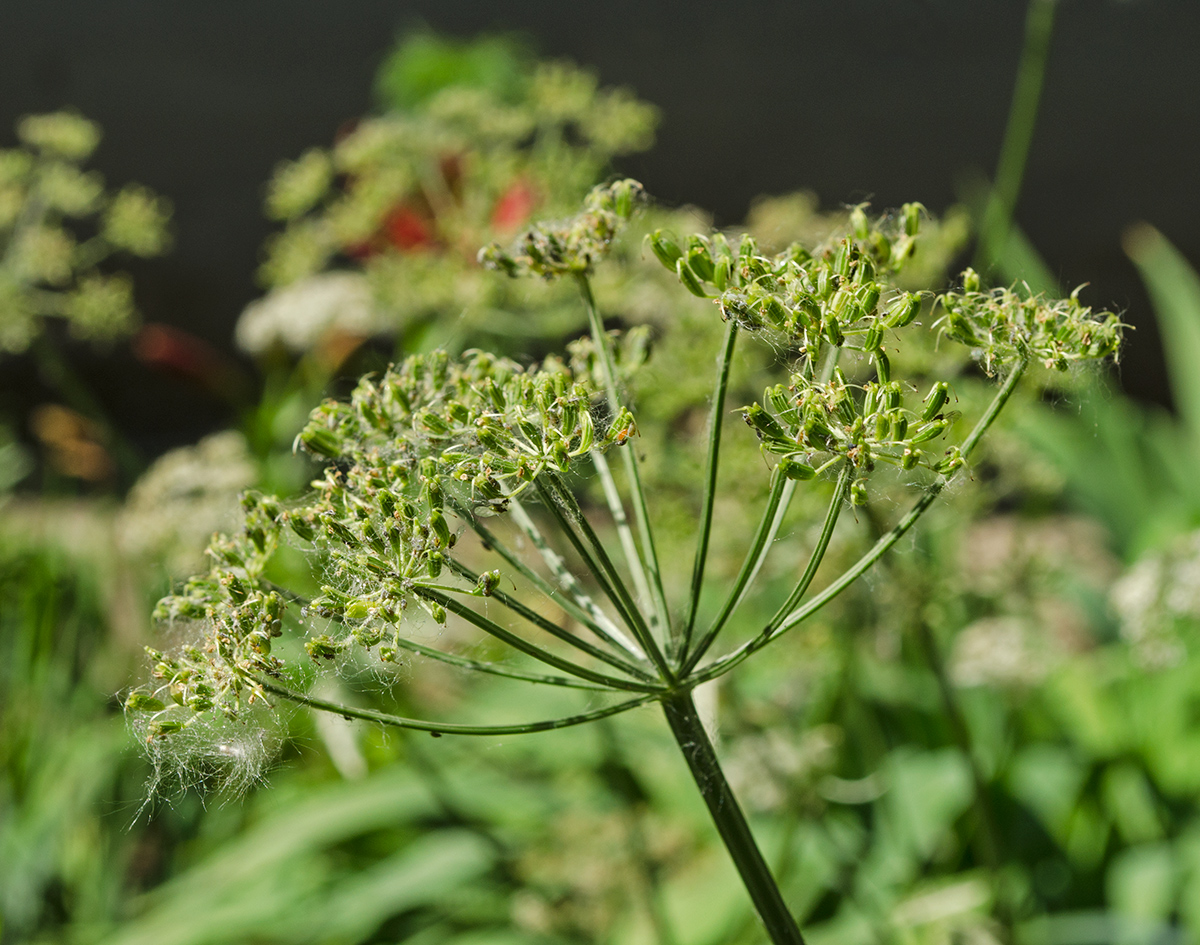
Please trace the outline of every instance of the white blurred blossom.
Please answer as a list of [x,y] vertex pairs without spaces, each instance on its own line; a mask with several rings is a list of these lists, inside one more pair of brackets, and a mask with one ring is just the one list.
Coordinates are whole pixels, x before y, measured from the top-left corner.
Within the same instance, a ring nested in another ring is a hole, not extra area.
[[172,450],[158,459],[132,488],[117,521],[118,540],[124,553],[137,560],[161,562],[168,573],[176,577],[193,573],[204,566],[204,551],[214,532],[228,530],[237,525],[241,512],[238,495],[255,483],[257,471],[243,436],[234,430],[210,435],[194,446]]
[[337,333],[366,337],[386,329],[388,325],[375,304],[371,287],[366,276],[360,273],[337,271],[312,276],[268,294],[245,309],[236,326],[235,337],[239,348],[251,354],[260,354],[276,346],[281,346],[294,353],[303,353],[313,348],[326,336]]
[[981,619],[967,626],[956,637],[950,668],[951,677],[956,684],[964,687],[990,685],[1005,687],[1033,685],[1044,678],[1054,662],[1052,650],[1044,636],[1039,636],[1027,620],[1013,616],[999,616]]
[[1180,623],[1200,621],[1200,530],[1190,534],[1169,547],[1149,554],[1129,568],[1113,587],[1110,599],[1119,619],[1121,636],[1132,648],[1137,659],[1147,668],[1158,668],[1177,664],[1185,658],[1185,648],[1178,631]]

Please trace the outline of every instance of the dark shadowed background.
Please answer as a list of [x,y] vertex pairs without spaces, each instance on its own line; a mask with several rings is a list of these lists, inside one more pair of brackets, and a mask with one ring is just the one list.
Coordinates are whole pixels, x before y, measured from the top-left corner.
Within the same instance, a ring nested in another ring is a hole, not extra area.
[[[596,69],[605,85],[627,85],[663,110],[657,148],[622,165],[662,201],[706,206],[722,224],[738,222],[756,195],[811,187],[827,207],[869,198],[881,208],[916,198],[936,212],[952,203],[965,175],[994,170],[1023,38],[1024,2],[925,0],[659,4],[647,3],[453,2],[218,0],[189,4],[156,0],[25,0],[0,6],[0,142],[11,144],[13,120],[24,114],[71,106],[103,125],[106,137],[93,163],[114,185],[136,179],[172,198],[177,248],[167,258],[131,265],[144,318],[186,328],[228,351],[237,314],[259,292],[253,275],[268,227],[261,210],[265,182],[276,162],[330,141],[340,124],[370,109],[373,72],[399,32],[421,25],[462,38],[487,30],[523,32],[543,55],[567,57]],[[1144,291],[1119,245],[1123,229],[1139,219],[1153,223],[1194,262],[1198,262],[1196,156],[1200,135],[1200,7],[1190,0],[1065,0],[1060,4],[1039,120],[1016,218],[1066,287],[1089,280],[1088,303],[1120,308],[1137,328],[1127,347],[1121,379],[1132,394],[1165,402],[1168,397]],[[128,434],[149,454],[192,439],[229,419],[211,397],[141,367],[124,347],[100,358],[81,350],[71,352]],[[9,358],[0,372],[0,405],[19,413],[46,398],[29,363]]]

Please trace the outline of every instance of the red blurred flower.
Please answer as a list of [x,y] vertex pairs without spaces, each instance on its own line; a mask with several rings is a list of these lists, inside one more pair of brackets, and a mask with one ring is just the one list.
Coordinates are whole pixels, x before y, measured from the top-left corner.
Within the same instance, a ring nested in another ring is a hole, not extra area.
[[509,186],[496,203],[491,218],[491,226],[498,234],[508,235],[521,228],[530,218],[538,202],[538,195],[530,183],[524,179],[519,179]]

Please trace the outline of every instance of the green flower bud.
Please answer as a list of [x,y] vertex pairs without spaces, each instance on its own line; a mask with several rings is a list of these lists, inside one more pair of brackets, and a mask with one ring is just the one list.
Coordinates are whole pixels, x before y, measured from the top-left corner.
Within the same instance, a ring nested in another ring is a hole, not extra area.
[[326,427],[310,425],[299,434],[298,439],[309,452],[335,459],[342,455],[342,446],[340,438],[331,430]]
[[921,304],[921,297],[916,293],[903,292],[888,305],[885,323],[888,328],[903,328],[912,323],[920,312]]
[[836,274],[844,279],[849,276],[851,259],[852,259],[853,250],[851,241],[847,239],[840,240],[834,259],[833,269]]
[[139,712],[143,711],[156,712],[164,709],[164,702],[144,692],[134,691],[126,698],[124,706],[127,711]]
[[790,393],[781,383],[765,389],[764,400],[768,401],[773,411],[780,416],[785,416],[794,411],[794,404]]
[[286,517],[287,523],[298,537],[306,541],[312,541],[315,536],[315,532],[310,523],[304,517],[290,513]]
[[733,263],[731,259],[726,257],[722,257],[715,261],[711,280],[717,290],[723,292],[729,284],[732,276],[733,268]]
[[939,472],[945,475],[949,475],[965,465],[965,460],[958,448],[954,447],[947,451],[946,456],[936,464],[935,469]]
[[761,299],[760,310],[767,321],[776,328],[783,328],[789,319],[789,313],[782,303],[772,295]]
[[688,266],[684,259],[680,257],[675,266],[678,277],[685,288],[694,295],[701,298],[707,298],[709,297],[695,274]]
[[311,658],[315,661],[322,659],[331,660],[336,658],[341,648],[341,644],[327,635],[323,634],[305,641],[305,649]]
[[442,512],[437,509],[431,510],[429,522],[431,529],[436,536],[442,547],[449,547],[451,539],[450,529]]
[[739,299],[733,298],[726,298],[721,301],[721,307],[723,320],[733,319],[741,327],[749,331],[756,331],[764,328],[765,322],[760,313]]
[[840,347],[845,343],[845,338],[843,334],[836,315],[830,313],[825,320],[823,328],[823,333],[828,342],[836,347]]
[[426,570],[429,577],[435,579],[440,576],[444,562],[444,557],[440,552],[434,551],[429,554],[426,564]]
[[435,413],[431,411],[423,411],[419,417],[419,423],[427,429],[436,435],[443,435],[448,433],[450,429],[443,419]]
[[611,185],[612,205],[614,211],[621,219],[630,219],[639,199],[642,195],[642,188],[641,184],[630,179],[624,179]]
[[866,240],[870,232],[870,228],[867,216],[865,212],[866,204],[859,204],[851,209],[850,216],[850,222],[852,230],[856,239],[862,240]]
[[907,236],[914,237],[918,234],[921,214],[925,209],[923,205],[919,203],[905,203],[902,208],[902,214],[904,222],[904,231]]
[[881,347],[872,353],[872,358],[876,370],[877,378],[880,384],[887,384],[891,378],[891,367],[889,358]]
[[488,597],[492,595],[498,587],[501,579],[501,574],[499,570],[493,570],[491,571],[483,572],[479,577],[474,593],[480,596]]
[[952,419],[944,418],[937,420],[933,420],[922,425],[912,437],[912,443],[915,444],[923,443],[933,439],[943,434],[949,427],[952,423]]
[[814,468],[802,462],[786,457],[780,460],[779,467],[780,473],[785,477],[791,480],[804,481],[812,479],[816,473]]
[[683,255],[681,248],[672,240],[663,234],[663,230],[657,230],[652,234],[647,235],[646,240],[654,254],[666,268],[674,270],[677,262]]
[[755,429],[760,439],[772,440],[784,443],[790,442],[788,435],[775,418],[759,404],[752,404],[742,410],[745,422]]
[[185,726],[185,721],[176,719],[163,719],[152,722],[147,728],[147,741],[158,739],[182,731]]
[[225,573],[220,578],[220,583],[227,591],[231,599],[238,604],[244,603],[248,595],[248,590],[240,579],[235,575],[231,573]]
[[709,247],[704,240],[697,236],[691,236],[688,243],[687,262],[689,267],[702,281],[711,281],[713,274],[714,266]]

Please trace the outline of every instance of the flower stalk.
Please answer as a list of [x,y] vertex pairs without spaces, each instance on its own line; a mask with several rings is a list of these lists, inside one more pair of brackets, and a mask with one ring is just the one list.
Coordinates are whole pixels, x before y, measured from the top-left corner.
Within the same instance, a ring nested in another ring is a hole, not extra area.
[[681,692],[661,701],[665,717],[724,844],[774,945],[803,945],[803,938],[765,860],[754,839],[744,815],[726,779],[696,709],[690,692]]

